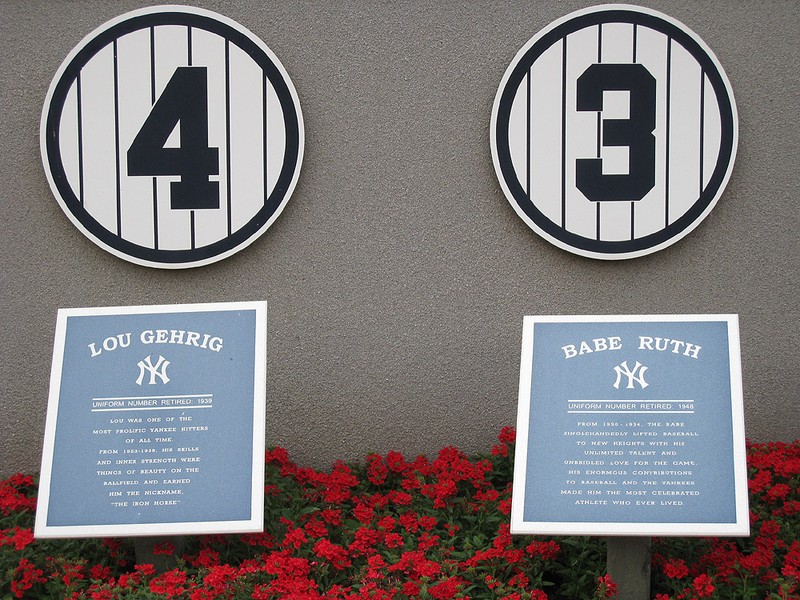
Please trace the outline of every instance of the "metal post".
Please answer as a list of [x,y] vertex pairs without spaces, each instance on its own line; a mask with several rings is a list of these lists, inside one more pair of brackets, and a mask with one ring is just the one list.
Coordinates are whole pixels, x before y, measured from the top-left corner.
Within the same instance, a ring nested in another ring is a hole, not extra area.
[[[136,564],[152,564],[158,574],[174,569],[177,565],[177,559],[184,552],[185,546],[185,536],[162,536],[158,537],[138,537],[134,538]],[[172,544],[176,550],[171,554],[156,554],[154,551],[156,545],[161,544],[166,542]]]
[[607,542],[607,572],[618,585],[618,600],[649,600],[650,593],[651,558],[650,551],[651,537],[608,537]]

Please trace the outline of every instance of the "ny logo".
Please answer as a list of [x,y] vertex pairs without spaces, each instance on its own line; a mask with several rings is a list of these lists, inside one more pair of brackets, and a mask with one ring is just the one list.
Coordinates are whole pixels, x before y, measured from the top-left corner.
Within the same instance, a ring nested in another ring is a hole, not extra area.
[[635,366],[631,370],[628,365],[626,360],[622,362],[622,363],[614,368],[617,375],[614,387],[618,390],[620,385],[623,375],[627,377],[627,384],[626,389],[630,389],[634,388],[634,382],[638,383],[642,389],[648,387],[648,383],[644,380],[644,374],[648,367],[642,365],[639,361],[636,361]]
[[139,368],[139,375],[136,381],[137,385],[141,386],[145,376],[145,373],[149,373],[150,378],[148,384],[152,385],[156,384],[156,377],[160,378],[163,385],[171,381],[167,375],[166,370],[170,362],[160,355],[155,365],[153,365],[150,354],[144,359],[139,361],[137,365]]

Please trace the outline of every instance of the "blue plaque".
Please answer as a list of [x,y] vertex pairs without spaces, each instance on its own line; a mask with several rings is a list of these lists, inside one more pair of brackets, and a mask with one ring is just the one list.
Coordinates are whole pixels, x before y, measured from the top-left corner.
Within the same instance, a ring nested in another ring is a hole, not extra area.
[[58,312],[35,530],[36,537],[64,537],[245,532],[263,529],[263,468],[266,390],[266,302],[76,309],[63,309]]
[[524,323],[511,528],[513,533],[588,535],[749,535],[747,484],[738,319],[735,315],[673,315],[661,316],[526,317]]

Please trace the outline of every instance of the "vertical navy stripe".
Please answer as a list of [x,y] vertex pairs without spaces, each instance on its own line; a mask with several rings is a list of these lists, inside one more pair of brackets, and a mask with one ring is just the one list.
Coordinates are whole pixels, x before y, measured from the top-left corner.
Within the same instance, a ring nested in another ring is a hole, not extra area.
[[230,132],[231,128],[230,121],[230,42],[227,38],[225,41],[225,75],[226,135],[226,182],[227,204],[227,234],[229,237],[232,233],[232,217],[231,210],[232,206],[231,189],[231,160],[230,143],[231,137]]
[[[602,148],[602,110],[598,110],[596,117],[596,157],[602,160],[601,152]],[[602,202],[596,202],[596,238],[599,242],[601,238],[601,208]],[[597,62],[602,64],[602,23],[598,24],[597,43]]]
[[531,198],[531,130],[532,126],[531,117],[531,68],[527,70],[526,83],[526,162],[526,191],[529,201]]
[[598,63],[602,63],[602,23],[598,24],[597,48],[597,57]]
[[[193,208],[190,212],[190,246],[193,251],[196,247],[196,230],[195,211]],[[187,25],[187,60],[188,66],[192,66],[192,27]]]
[[264,118],[262,134],[262,149],[264,160],[264,204],[266,204],[269,199],[269,172],[267,169],[267,159],[269,158],[267,155],[267,134],[269,133],[267,127],[267,117],[269,116],[269,112],[267,109],[267,100],[269,97],[267,86],[267,74],[263,72],[263,76],[261,79],[261,93],[264,103]]
[[[154,175],[152,178],[152,200],[153,222],[154,249],[159,250],[158,196],[157,185],[157,179]],[[156,80],[155,75],[156,71],[155,62],[155,34],[154,27],[150,26],[150,65],[151,75],[150,79],[151,93],[151,105],[154,105],[156,100]]]
[[84,186],[83,163],[83,138],[82,129],[83,125],[82,121],[83,117],[82,112],[82,99],[81,74],[79,70],[76,80],[77,108],[77,116],[78,138],[77,142],[78,160],[79,190],[79,204],[84,205]]
[[122,237],[121,210],[121,176],[120,153],[119,113],[118,66],[118,58],[117,60],[118,47],[116,38],[113,42],[113,77],[114,99],[115,137],[116,169],[116,219],[117,235]]
[[567,86],[567,35],[562,40],[562,127],[561,170],[562,179],[561,182],[561,199],[562,203],[561,220],[561,227],[566,229],[566,137],[567,121],[566,117],[567,107],[567,94],[566,90]]
[[155,29],[152,25],[150,28],[150,50],[151,88],[151,104],[155,105],[156,97],[156,76],[155,53]]
[[671,48],[672,40],[668,35],[667,40],[666,73],[666,119],[665,134],[666,138],[665,175],[665,226],[669,226],[669,202],[670,180],[670,112],[671,104],[670,100],[671,92]]
[[[632,58],[633,63],[637,62],[638,27],[636,23],[634,23],[633,25]],[[632,241],[635,237],[635,202],[630,202],[630,238]],[[629,165],[630,163],[630,156],[629,158]]]
[[704,186],[704,132],[705,122],[704,115],[705,93],[705,74],[703,69],[701,67],[700,88],[700,120],[699,159],[699,176],[698,195],[701,194]]

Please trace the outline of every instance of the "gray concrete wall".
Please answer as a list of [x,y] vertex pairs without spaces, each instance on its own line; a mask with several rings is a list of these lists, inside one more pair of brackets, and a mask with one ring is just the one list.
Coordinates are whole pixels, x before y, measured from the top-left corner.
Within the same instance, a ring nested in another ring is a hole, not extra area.
[[0,125],[5,152],[0,153],[0,225],[2,229],[2,285],[0,289],[0,475],[39,468],[56,310],[65,307],[268,299],[268,443],[286,446],[299,463],[324,466],[336,458],[361,458],[367,450],[430,454],[451,443],[469,451],[488,450],[501,426],[515,423],[522,317],[527,314],[740,313],[747,431],[752,440],[788,440],[800,437],[798,296],[800,208],[797,193],[800,146],[800,88],[797,70],[800,4],[791,0],[642,2],[682,21],[700,35],[719,57],[732,83],[739,110],[740,144],[732,179],[716,209],[693,233],[668,249],[631,261],[607,262],[576,257],[540,239],[518,218],[502,194],[493,169],[488,139],[491,106],[502,75],[520,46],[552,20],[591,3],[514,0],[505,2],[345,1],[196,1],[196,5],[226,14],[259,35],[277,54],[295,82],[305,116],[306,152],[299,183],[285,211],[262,238],[230,259],[197,270],[165,271],[131,265],[96,247],[68,221],[50,192],[38,152],[39,118],[46,91],[59,64],[86,33],[118,14],[150,3],[141,1],[0,0]]

